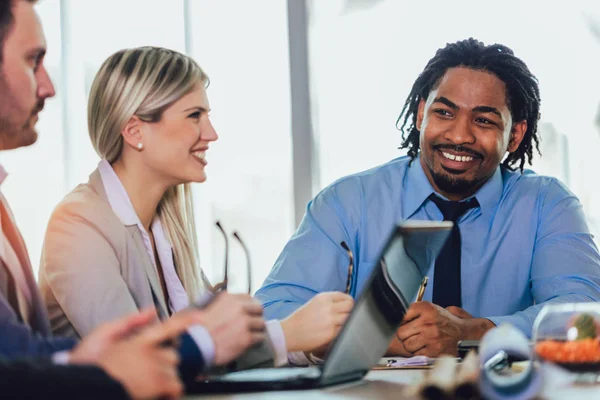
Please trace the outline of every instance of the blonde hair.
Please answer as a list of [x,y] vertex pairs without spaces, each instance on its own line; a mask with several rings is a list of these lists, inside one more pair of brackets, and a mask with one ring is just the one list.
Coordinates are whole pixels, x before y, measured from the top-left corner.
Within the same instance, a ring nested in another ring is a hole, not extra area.
[[[91,140],[97,153],[111,164],[120,157],[123,147],[122,130],[133,115],[147,122],[159,122],[164,110],[191,91],[199,82],[207,86],[209,81],[207,76],[194,60],[178,52],[162,48],[152,47],[140,47],[120,51],[112,55],[104,62],[95,78],[90,91],[88,106],[88,127]],[[157,212],[164,230],[173,249],[176,271],[191,301],[205,288],[210,287],[200,267],[191,187],[189,183],[175,186],[168,189],[158,205]]]

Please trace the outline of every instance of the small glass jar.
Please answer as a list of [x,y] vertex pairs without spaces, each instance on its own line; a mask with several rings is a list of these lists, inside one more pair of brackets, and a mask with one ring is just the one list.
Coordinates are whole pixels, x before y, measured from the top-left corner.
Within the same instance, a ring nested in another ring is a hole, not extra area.
[[532,336],[536,358],[541,361],[555,364],[573,372],[588,373],[600,373],[600,303],[593,303],[573,303],[550,305],[545,306],[538,315],[534,323]]

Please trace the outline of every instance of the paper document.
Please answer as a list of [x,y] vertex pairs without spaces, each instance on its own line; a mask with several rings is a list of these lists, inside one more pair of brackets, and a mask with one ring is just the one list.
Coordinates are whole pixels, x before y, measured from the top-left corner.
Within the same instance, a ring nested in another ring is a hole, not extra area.
[[376,368],[381,369],[392,368],[400,368],[423,367],[429,367],[433,365],[436,359],[424,356],[415,356],[410,358],[400,357],[387,357],[381,358]]

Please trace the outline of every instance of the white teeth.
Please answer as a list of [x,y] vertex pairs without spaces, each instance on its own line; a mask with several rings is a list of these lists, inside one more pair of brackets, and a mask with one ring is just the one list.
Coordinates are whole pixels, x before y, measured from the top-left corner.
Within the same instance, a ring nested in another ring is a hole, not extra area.
[[205,152],[201,151],[196,151],[198,152],[193,152],[192,155],[197,158],[201,160],[204,160],[205,158]]
[[473,160],[473,157],[471,156],[456,156],[452,154],[444,152],[442,152],[443,156],[451,160],[462,162],[468,162]]
[[443,152],[441,153],[447,158],[451,160],[455,160],[455,156],[451,154]]

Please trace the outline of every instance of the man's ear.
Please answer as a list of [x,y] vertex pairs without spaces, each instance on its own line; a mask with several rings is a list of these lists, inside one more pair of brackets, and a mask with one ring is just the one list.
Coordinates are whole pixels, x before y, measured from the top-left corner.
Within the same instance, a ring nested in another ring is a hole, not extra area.
[[421,132],[421,126],[424,118],[425,106],[425,99],[421,98],[419,102],[417,114],[416,129]]
[[519,147],[523,139],[528,127],[527,121],[523,120],[514,124],[513,125],[511,130],[509,142],[507,150],[510,154],[511,153],[515,152]]
[[142,143],[141,125],[142,121],[138,117],[134,115],[130,119],[125,126],[121,132],[125,143],[135,149],[140,149],[139,144]]

